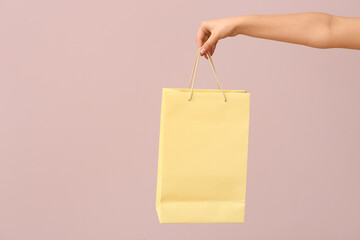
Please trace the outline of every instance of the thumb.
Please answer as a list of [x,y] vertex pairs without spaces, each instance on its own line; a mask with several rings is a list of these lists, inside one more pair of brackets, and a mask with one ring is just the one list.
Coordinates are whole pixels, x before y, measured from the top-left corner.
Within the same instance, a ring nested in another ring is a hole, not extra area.
[[208,40],[204,43],[202,47],[201,46],[200,55],[202,56],[206,54],[206,52],[210,52],[212,46],[213,46],[218,42],[218,38],[215,34],[211,34]]

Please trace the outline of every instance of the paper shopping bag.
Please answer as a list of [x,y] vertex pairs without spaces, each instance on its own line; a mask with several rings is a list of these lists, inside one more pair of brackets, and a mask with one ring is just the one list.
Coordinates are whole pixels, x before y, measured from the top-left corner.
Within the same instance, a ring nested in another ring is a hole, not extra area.
[[200,55],[199,49],[196,54],[194,67],[192,71],[190,83],[188,88],[162,88],[162,94],[158,162],[157,190],[156,195],[156,209],[160,223],[199,223],[244,222],[249,126],[250,94],[243,90],[223,90],[219,82],[210,54],[207,53],[208,59],[216,79],[219,89],[193,89]]

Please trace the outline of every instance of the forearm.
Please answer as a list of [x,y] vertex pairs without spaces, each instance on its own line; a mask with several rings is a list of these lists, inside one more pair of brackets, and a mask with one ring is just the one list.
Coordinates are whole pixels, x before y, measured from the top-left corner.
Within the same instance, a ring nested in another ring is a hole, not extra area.
[[234,26],[234,36],[240,34],[260,38],[305,45],[318,48],[326,48],[331,47],[330,39],[331,37],[331,29],[333,18],[334,16],[325,13],[313,12],[306,13],[285,14],[277,15],[244,15],[232,18]]

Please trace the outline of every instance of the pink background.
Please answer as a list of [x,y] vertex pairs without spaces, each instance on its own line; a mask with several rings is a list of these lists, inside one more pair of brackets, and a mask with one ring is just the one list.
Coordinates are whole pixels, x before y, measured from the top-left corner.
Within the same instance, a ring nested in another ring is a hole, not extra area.
[[[187,87],[196,51],[195,37],[201,20],[249,14],[273,14],[317,11],[346,16],[360,16],[360,2],[356,0],[332,1],[297,0],[245,1],[232,0],[210,1],[134,1],[36,0],[30,1],[2,0],[0,7],[0,240],[12,240],[147,239],[151,240],[218,239],[300,239],[360,239],[359,223],[360,141],[360,51],[344,49],[319,49],[241,36],[225,39],[219,43],[213,59],[224,89],[247,89],[251,94],[247,198],[245,224],[159,224],[155,209],[155,199],[161,94],[161,87]],[[207,61],[201,58],[196,84],[196,88],[216,88],[216,83]]]

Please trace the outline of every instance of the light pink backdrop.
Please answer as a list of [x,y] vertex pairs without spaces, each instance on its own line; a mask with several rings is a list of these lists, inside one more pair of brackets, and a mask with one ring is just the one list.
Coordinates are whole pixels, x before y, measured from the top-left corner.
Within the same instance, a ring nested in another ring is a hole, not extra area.
[[[359,0],[327,1],[300,0],[246,1],[231,0],[211,1],[91,1],[80,0],[34,1],[4,0],[0,2],[0,240],[14,240],[145,239],[149,240],[220,239],[239,239],[250,240],[359,239],[360,165],[360,52],[355,50],[335,49],[323,50],[243,36],[221,40],[213,59],[224,89],[247,89],[251,94],[251,109],[246,218],[246,224],[177,224],[159,225],[155,209],[155,199],[161,92],[162,87],[187,87],[196,51],[195,36],[201,20],[248,14],[270,14],[318,11],[347,16],[360,16],[360,4]],[[216,88],[216,83],[208,63],[202,58],[200,62],[196,88]]]

